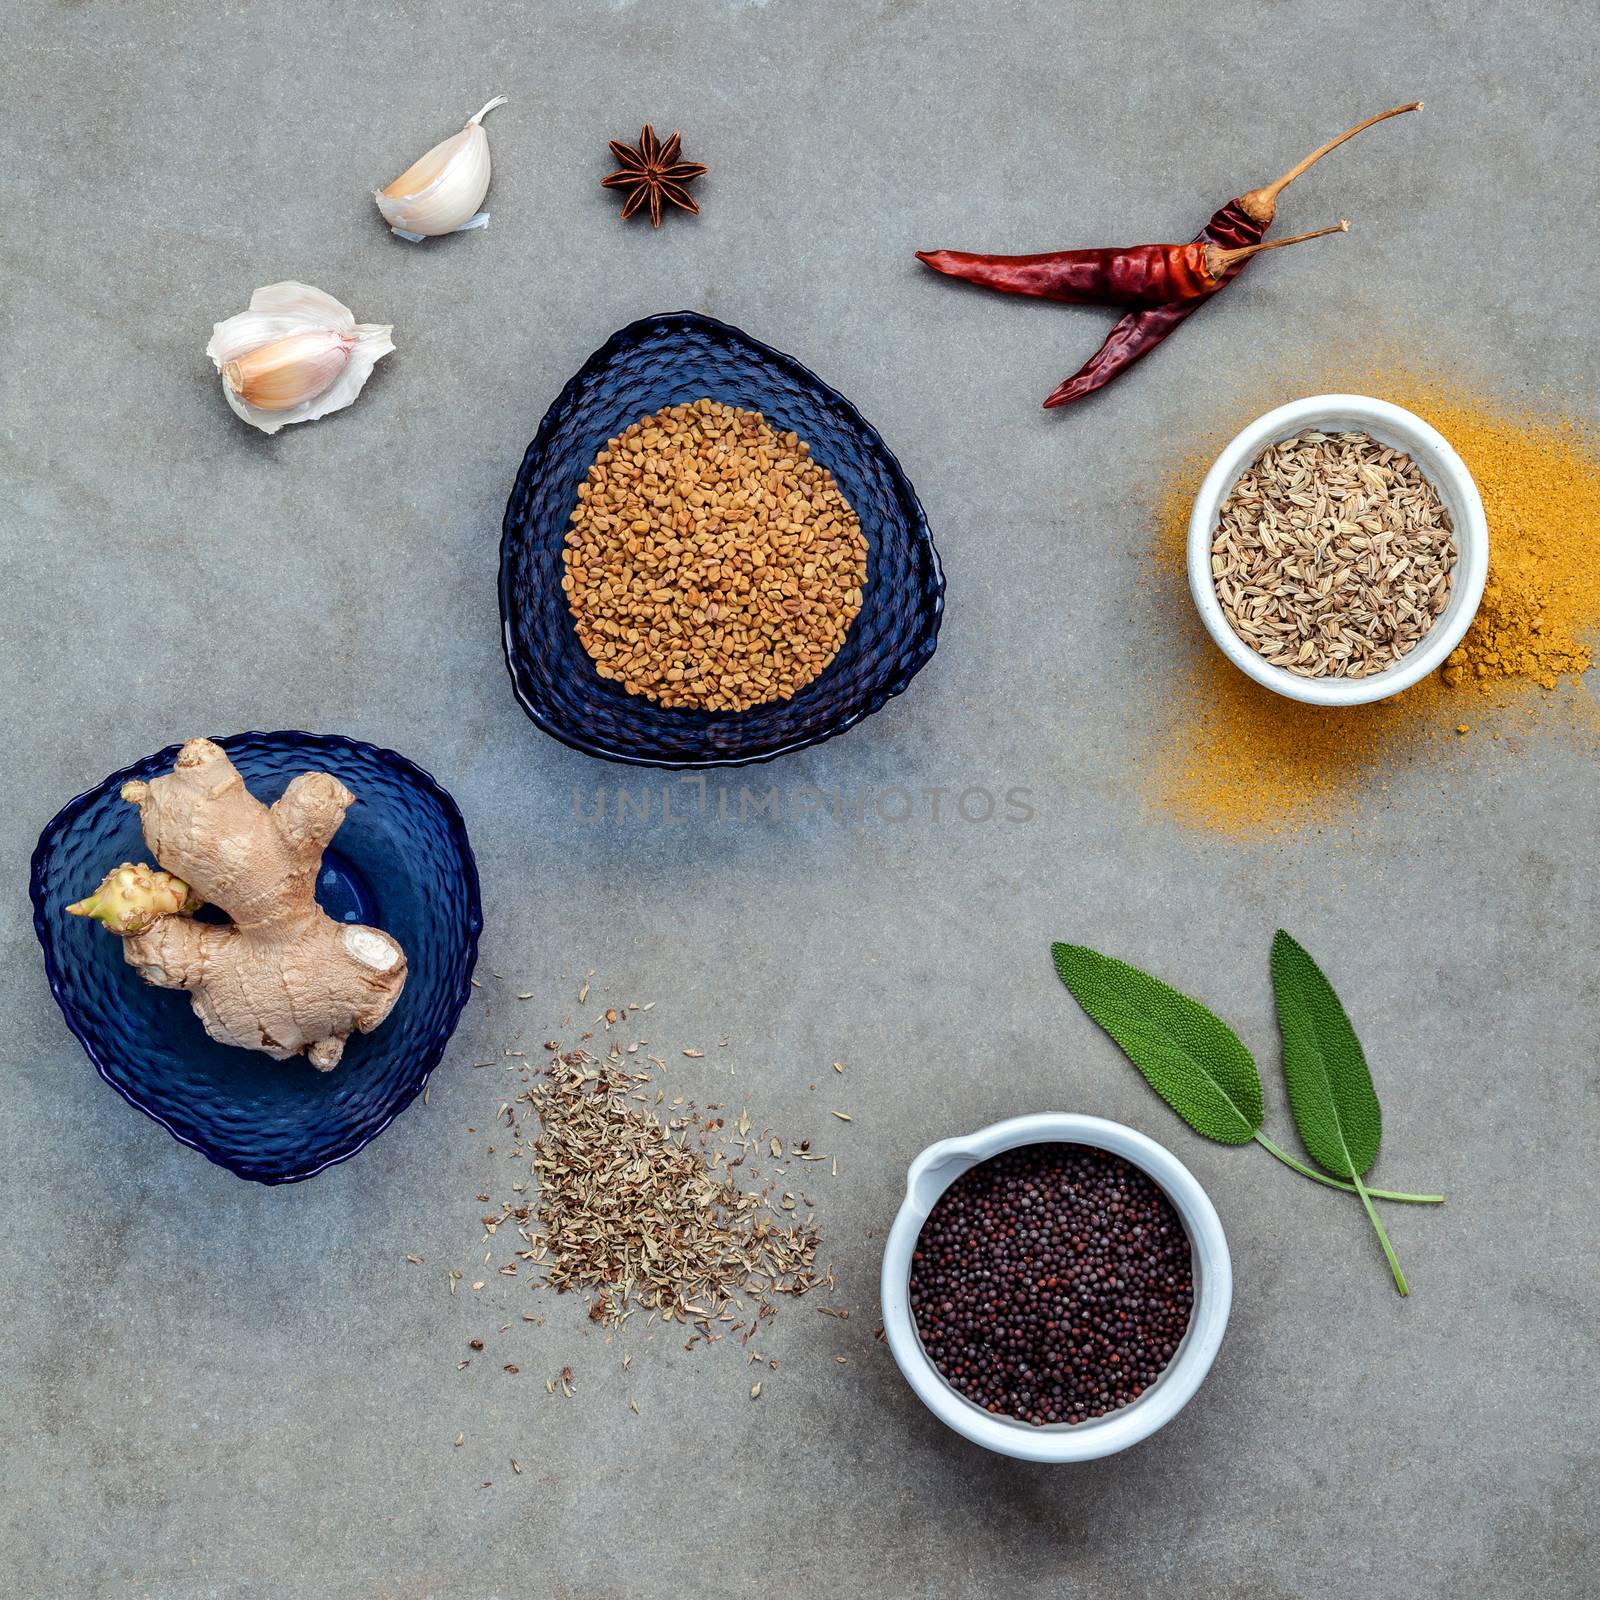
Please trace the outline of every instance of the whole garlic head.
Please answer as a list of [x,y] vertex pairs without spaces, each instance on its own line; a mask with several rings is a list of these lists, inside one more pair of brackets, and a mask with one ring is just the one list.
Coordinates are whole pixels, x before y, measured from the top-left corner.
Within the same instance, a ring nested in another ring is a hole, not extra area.
[[259,288],[252,296],[249,310],[216,324],[206,351],[220,373],[224,396],[238,417],[270,435],[290,423],[312,420],[353,403],[378,360],[394,349],[391,325],[357,324],[350,309],[319,289],[291,280]]
[[487,136],[480,119],[507,99],[499,95],[482,107],[458,133],[436,145],[389,185],[373,195],[379,209],[395,234],[414,243],[430,237],[487,226],[490,213],[479,210],[490,183],[491,165]]

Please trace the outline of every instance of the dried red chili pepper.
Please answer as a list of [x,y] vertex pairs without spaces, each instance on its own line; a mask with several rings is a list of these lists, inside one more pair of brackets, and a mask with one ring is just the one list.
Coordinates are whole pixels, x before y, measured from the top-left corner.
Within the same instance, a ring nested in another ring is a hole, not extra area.
[[[1053,390],[1044,402],[1045,409],[1058,407],[1099,389],[1148,354],[1210,296],[1132,311],[1119,320],[1094,356]],[[1193,242],[1214,244],[1224,249],[1239,249],[1259,242],[1275,218],[1277,199],[1281,191],[1339,145],[1378,122],[1424,107],[1420,100],[1369,117],[1318,148],[1273,183],[1236,198],[1215,212]],[[1248,263],[1248,256],[1226,271],[1218,288],[1231,281]]]
[[[1074,374],[1061,382],[1042,403],[1046,409],[1058,407],[1099,389],[1148,354],[1204,302],[1196,299],[1130,312],[1119,319],[1097,352]],[[1259,241],[1266,224],[1258,223],[1240,209],[1240,201],[1234,200],[1215,213],[1197,237],[1197,241],[1242,243]],[[1224,285],[1248,263],[1242,261],[1224,279]]]
[[1012,256],[949,251],[918,252],[918,259],[940,273],[997,290],[1076,304],[1104,304],[1146,307],[1196,299],[1215,291],[1228,272],[1255,254],[1349,229],[1347,221],[1337,225],[1274,242],[1228,249],[1202,237],[1191,243],[1091,248]]

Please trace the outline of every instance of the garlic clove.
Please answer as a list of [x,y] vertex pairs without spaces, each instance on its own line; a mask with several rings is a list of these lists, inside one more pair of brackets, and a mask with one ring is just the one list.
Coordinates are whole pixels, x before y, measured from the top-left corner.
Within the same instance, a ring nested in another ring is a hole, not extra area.
[[333,297],[312,287],[291,280],[259,288],[252,296],[249,310],[215,325],[213,338],[206,350],[219,367],[267,343],[313,328],[330,328],[350,333],[356,325],[352,311]]
[[415,199],[442,176],[459,153],[471,140],[479,124],[469,121],[461,131],[435,146],[381,192],[386,197],[400,199]]
[[223,378],[235,394],[248,405],[274,412],[286,411],[310,401],[327,389],[345,368],[355,343],[354,337],[330,328],[298,332],[254,349],[222,365]]
[[413,241],[488,225],[489,214],[479,210],[490,183],[491,167],[488,142],[481,118],[507,100],[499,95],[482,107],[459,132],[432,148],[386,188],[373,194],[381,214],[397,236]]
[[259,288],[252,296],[249,310],[216,325],[207,351],[221,375],[224,396],[239,418],[270,434],[291,423],[312,420],[350,404],[359,393],[377,360],[394,349],[390,325],[356,324],[351,310],[333,297],[309,285],[288,281]]
[[358,324],[354,330],[355,342],[344,368],[329,387],[315,400],[305,416],[293,420],[311,420],[351,404],[360,393],[378,360],[395,349],[391,337],[392,325]]

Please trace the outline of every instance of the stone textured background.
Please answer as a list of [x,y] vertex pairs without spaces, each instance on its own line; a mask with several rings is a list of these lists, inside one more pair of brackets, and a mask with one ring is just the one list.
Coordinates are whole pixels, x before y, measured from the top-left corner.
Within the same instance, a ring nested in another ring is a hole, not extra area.
[[[1592,1593],[1596,1543],[1594,748],[1580,729],[1397,764],[1349,827],[1228,842],[1150,809],[1142,796],[1177,675],[1204,644],[1187,613],[1155,604],[1143,571],[1154,486],[1243,393],[1293,394],[1392,337],[1521,401],[1551,390],[1588,410],[1599,353],[1594,9],[1574,3],[917,4],[73,3],[5,6],[0,407],[8,759],[0,770],[3,1270],[0,1562],[13,1595],[485,1600],[495,1596],[918,1595],[1573,1597]],[[754,774],[759,787],[1027,787],[1031,822],[910,821],[579,822],[572,794],[640,782],[540,736],[508,692],[494,600],[499,513],[523,447],[567,375],[618,325],[683,305],[707,310],[792,353],[861,405],[918,485],[949,573],[940,651],[906,696],[845,738]],[[484,989],[422,1104],[355,1160],[288,1190],[252,1188],[180,1147],[97,1080],[48,996],[25,902],[26,856],[53,810],[114,767],[184,735],[283,725],[346,732],[403,750],[440,776],[466,812],[485,878]],[[909,1159],[930,1140],[1031,1109],[1087,1109],[1132,1123],[1175,1149],[1214,1195],[1234,1247],[1238,1298],[1214,1375],[1170,1429],[1119,1459],[1055,1472],[986,1457],[930,1419],[874,1340],[878,1256]],[[476,1265],[498,1078],[470,1062],[559,1034],[590,971],[594,1002],[643,1001],[677,1087],[839,1152],[840,1175],[814,1187],[848,1322],[784,1308],[761,1401],[735,1348],[687,1353],[666,1333],[607,1344],[576,1305],[509,1285],[450,1299],[445,1272]],[[1378,1181],[1447,1190],[1445,1210],[1387,1212],[1415,1293],[1400,1301],[1360,1214],[1269,1161],[1192,1137],[1082,1017],[1051,975],[1048,940],[1078,937],[1152,967],[1233,1017],[1266,1064],[1269,1127],[1288,1140],[1265,957],[1280,922],[1324,960],[1363,1031],[1387,1112]],[[1366,135],[1289,194],[1286,228],[1354,218],[1351,236],[1276,258],[1093,405],[1046,415],[1037,400],[1100,339],[1104,317],[957,292],[916,268],[911,249],[1186,237],[1210,210],[1366,112],[1423,95],[1427,113]],[[352,411],[267,441],[231,418],[202,350],[213,322],[282,276],[304,277],[395,328],[398,346]],[[367,195],[494,93],[492,228],[417,250],[385,234]],[[647,117],[710,165],[699,218],[624,229],[597,178]],[[567,1363],[579,1394],[550,1400],[541,1378]],[[471,1334],[491,1351],[458,1373]]]

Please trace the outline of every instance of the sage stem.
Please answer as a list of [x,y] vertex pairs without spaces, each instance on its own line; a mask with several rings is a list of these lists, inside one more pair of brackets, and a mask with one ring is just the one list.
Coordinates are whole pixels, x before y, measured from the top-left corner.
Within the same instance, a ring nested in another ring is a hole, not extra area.
[[1354,1175],[1355,1188],[1377,1233],[1385,1255],[1390,1266],[1398,1292],[1403,1297],[1408,1296],[1409,1289],[1397,1259],[1371,1201],[1369,1194],[1358,1175]]
[[[1258,1130],[1253,1138],[1279,1160],[1297,1172],[1321,1184],[1352,1194],[1359,1192],[1353,1185],[1320,1173],[1295,1159]],[[1405,1193],[1373,1188],[1362,1191],[1374,1199],[1396,1202],[1426,1204],[1442,1204],[1445,1197],[1441,1195]]]

